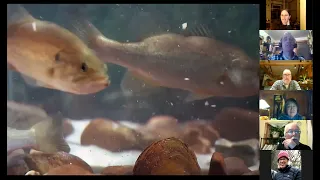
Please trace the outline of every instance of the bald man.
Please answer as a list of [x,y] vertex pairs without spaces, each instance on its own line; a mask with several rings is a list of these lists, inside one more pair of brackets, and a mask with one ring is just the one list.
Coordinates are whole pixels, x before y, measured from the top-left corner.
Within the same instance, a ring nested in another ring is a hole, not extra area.
[[294,123],[290,123],[285,126],[284,133],[285,140],[277,146],[277,150],[311,150],[311,148],[307,145],[301,143],[300,140],[300,136],[301,132],[299,127],[297,123],[293,122]]
[[282,80],[278,80],[274,82],[274,83],[270,89],[271,90],[301,90],[301,89],[297,81],[293,80],[292,79],[292,75],[290,70],[289,69],[285,69],[283,72],[282,76]]

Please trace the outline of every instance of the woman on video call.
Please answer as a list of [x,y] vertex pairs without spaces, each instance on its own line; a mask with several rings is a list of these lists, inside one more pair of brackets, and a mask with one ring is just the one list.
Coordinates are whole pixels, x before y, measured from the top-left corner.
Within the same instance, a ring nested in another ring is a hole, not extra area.
[[292,26],[290,25],[290,21],[291,15],[287,9],[285,9],[281,11],[281,16],[280,14],[281,21],[280,30],[293,30]]

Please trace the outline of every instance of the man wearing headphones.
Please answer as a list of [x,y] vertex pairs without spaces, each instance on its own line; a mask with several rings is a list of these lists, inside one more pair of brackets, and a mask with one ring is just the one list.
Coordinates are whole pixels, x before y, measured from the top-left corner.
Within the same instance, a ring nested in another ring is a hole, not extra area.
[[272,60],[306,60],[302,57],[297,56],[295,52],[295,48],[297,48],[297,44],[295,39],[292,35],[292,34],[288,32],[287,31],[281,39],[279,45],[280,48],[282,48],[282,52],[279,54],[274,55],[269,59]]

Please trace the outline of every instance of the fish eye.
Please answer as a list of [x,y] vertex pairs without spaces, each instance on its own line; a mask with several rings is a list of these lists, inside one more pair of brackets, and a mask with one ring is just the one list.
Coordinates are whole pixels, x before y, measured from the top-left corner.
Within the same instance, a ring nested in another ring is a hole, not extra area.
[[60,53],[58,52],[55,56],[55,60],[58,61],[60,60]]
[[81,66],[82,71],[85,72],[86,72],[88,68],[86,64],[87,63],[82,63]]

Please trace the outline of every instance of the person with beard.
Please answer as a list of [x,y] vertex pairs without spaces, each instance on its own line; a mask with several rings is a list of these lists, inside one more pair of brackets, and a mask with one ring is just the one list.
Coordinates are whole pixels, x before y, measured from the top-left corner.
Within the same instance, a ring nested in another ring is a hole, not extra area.
[[295,49],[297,48],[297,43],[295,39],[291,33],[289,32],[285,32],[282,38],[280,39],[279,46],[283,50],[279,53],[281,54],[276,54],[271,57],[270,60],[305,60],[303,57],[299,56],[295,53]]
[[301,174],[301,170],[292,166],[288,164],[290,159],[287,151],[280,151],[278,155],[278,172],[274,174],[273,180],[301,180],[302,178]]
[[311,148],[307,145],[301,143],[300,140],[300,136],[301,132],[299,126],[296,124],[298,123],[292,122],[294,123],[290,123],[285,126],[284,133],[285,140],[277,146],[276,150],[311,150]]
[[270,89],[271,90],[301,90],[301,88],[297,81],[293,80],[292,79],[292,75],[290,70],[288,69],[286,69],[283,71],[282,80],[278,80],[274,82],[274,83]]
[[284,113],[282,114],[280,114],[279,118],[278,116],[278,120],[305,120],[305,118],[299,114],[299,106],[296,100],[292,98],[290,98],[286,100],[284,107]]

